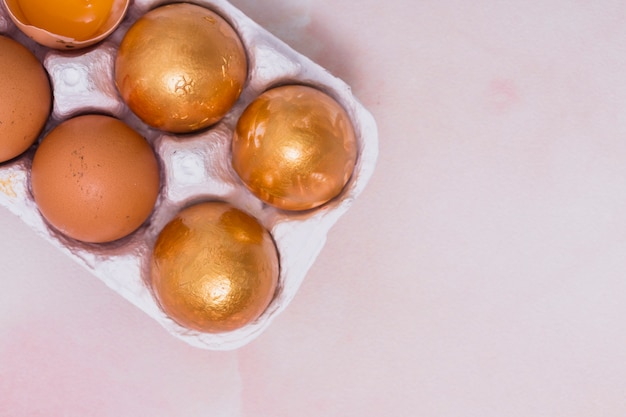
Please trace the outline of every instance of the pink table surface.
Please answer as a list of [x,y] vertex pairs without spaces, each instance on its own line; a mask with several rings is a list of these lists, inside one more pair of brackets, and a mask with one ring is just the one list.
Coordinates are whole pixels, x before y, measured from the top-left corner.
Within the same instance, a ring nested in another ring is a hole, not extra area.
[[626,408],[626,3],[615,1],[450,1],[238,0],[232,2],[258,22],[353,86],[354,93],[374,113],[380,128],[380,158],[375,175],[364,193],[330,233],[328,242],[292,304],[259,339],[234,352],[212,352],[193,348],[167,334],[160,326],[37,236],[6,210],[0,210],[0,277],[0,416],[302,417],[311,416],[530,417],[625,416]]

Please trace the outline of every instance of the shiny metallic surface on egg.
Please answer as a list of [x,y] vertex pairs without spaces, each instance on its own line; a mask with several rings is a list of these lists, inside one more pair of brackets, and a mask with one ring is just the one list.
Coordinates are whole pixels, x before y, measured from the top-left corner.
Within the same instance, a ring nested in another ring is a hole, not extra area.
[[301,85],[287,85],[266,91],[246,108],[239,120],[233,136],[232,149],[232,166],[248,189],[266,203],[285,210],[304,210],[318,207],[340,194],[353,172],[357,155],[357,144],[354,130],[348,114],[333,98],[314,88]]
[[159,7],[146,13],[131,26],[120,45],[115,64],[115,80],[121,96],[133,112],[148,125],[166,131],[177,133],[185,133],[203,129],[221,120],[239,98],[247,77],[247,57],[239,36],[222,17],[206,8],[188,3],[179,3]]
[[263,313],[273,298],[277,286],[279,271],[278,253],[269,232],[253,217],[226,203],[220,202],[203,202],[184,209],[166,225],[159,235],[153,250],[150,266],[151,285],[155,296],[164,312],[176,322],[188,328],[210,333],[220,333],[238,329],[255,320]]

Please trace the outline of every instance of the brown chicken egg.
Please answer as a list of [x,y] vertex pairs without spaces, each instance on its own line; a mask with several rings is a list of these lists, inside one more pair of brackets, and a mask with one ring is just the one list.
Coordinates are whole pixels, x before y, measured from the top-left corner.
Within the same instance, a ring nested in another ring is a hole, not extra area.
[[235,330],[257,319],[266,310],[274,295],[278,281],[279,267],[278,254],[272,238],[267,230],[253,217],[224,202],[205,202],[186,208],[167,224],[158,237],[151,259],[151,285],[157,299],[165,313],[176,322],[188,328],[209,333],[218,333]]
[[4,162],[18,156],[24,152],[36,141],[48,118],[51,108],[52,97],[50,83],[44,68],[32,52],[19,43],[5,36],[0,36],[0,162]]
[[177,133],[192,132],[209,126],[221,120],[238,99],[247,77],[247,60],[243,45],[234,29],[219,15],[204,7],[187,3],[179,3],[159,7],[150,11],[137,20],[130,28],[120,44],[115,65],[115,81],[121,96],[133,112],[148,125],[166,131]]
[[138,228],[151,214],[159,193],[160,185],[159,163],[153,149],[145,139],[122,121],[112,117],[101,115],[84,115],[65,121],[52,130],[41,142],[34,155],[31,172],[31,187],[34,199],[41,213],[51,226],[67,236],[80,241],[98,243],[113,241],[128,235]]
[[248,189],[264,202],[285,210],[304,210],[317,207],[329,201],[341,192],[354,170],[357,153],[357,146],[355,133],[348,114],[336,101],[326,94],[314,88],[301,85],[288,85],[269,90],[262,94],[245,109],[237,124],[232,141],[232,166]]

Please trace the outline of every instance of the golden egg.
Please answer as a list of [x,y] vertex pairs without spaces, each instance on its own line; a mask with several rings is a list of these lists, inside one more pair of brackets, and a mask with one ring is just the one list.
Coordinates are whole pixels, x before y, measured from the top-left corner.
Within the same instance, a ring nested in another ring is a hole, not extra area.
[[154,293],[164,312],[175,321],[188,328],[210,333],[217,333],[235,330],[255,320],[264,312],[274,296],[279,274],[279,261],[277,251],[269,232],[253,217],[226,203],[220,202],[204,202],[184,209],[168,223],[159,235],[153,250],[150,266],[151,283]]
[[135,22],[128,31],[120,45],[115,64],[115,78],[120,94],[131,110],[148,125],[166,131],[177,133],[192,132],[209,126],[221,120],[238,99],[247,77],[247,61],[242,42],[233,28],[219,15],[201,6],[185,3],[177,3],[164,6],[151,10]]
[[119,239],[135,231],[151,214],[160,190],[160,172],[157,158],[151,146],[142,136],[120,120],[105,115],[83,115],[63,122],[43,138],[34,155],[31,171],[31,188],[35,202],[44,218],[56,229],[65,235],[84,242],[101,243]]
[[32,52],[19,43],[5,36],[0,36],[0,162],[4,162],[16,157],[24,152],[36,141],[48,118],[51,108],[52,96],[51,89],[47,74],[44,68]]
[[118,27],[125,15],[129,4],[129,0],[3,0],[11,19],[22,32],[37,42],[48,47],[58,49],[78,49],[93,45],[107,37]]
[[232,166],[248,189],[264,202],[285,210],[304,210],[317,207],[329,201],[340,193],[352,174],[356,162],[357,148],[355,133],[348,114],[333,98],[318,90],[307,86],[289,85],[268,90],[251,103],[242,114],[237,124],[232,143]]

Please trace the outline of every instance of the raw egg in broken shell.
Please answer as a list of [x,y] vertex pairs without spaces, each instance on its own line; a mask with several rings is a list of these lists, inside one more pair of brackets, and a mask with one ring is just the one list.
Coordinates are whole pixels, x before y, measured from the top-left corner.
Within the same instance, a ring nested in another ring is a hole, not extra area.
[[2,0],[11,19],[22,32],[41,45],[57,49],[79,49],[95,44],[110,35],[118,26],[124,17],[130,2],[129,0],[57,0],[53,1],[43,0]]

